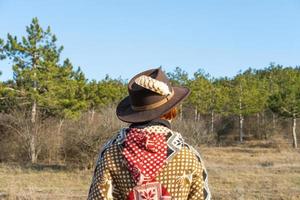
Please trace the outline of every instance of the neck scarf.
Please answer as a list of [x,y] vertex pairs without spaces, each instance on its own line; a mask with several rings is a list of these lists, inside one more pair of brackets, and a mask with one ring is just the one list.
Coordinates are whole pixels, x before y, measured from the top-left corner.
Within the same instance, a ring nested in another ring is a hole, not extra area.
[[151,133],[145,130],[136,128],[130,128],[129,132],[125,141],[125,145],[123,150],[123,154],[127,161],[128,168],[134,179],[138,185],[154,180],[155,177],[158,173],[163,167],[167,158],[167,146],[166,139],[163,133]]

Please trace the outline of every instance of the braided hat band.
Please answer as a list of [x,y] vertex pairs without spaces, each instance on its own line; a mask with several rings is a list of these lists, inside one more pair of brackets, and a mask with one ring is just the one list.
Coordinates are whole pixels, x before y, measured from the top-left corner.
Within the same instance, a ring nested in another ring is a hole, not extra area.
[[135,83],[141,86],[142,87],[147,89],[164,96],[166,95],[170,95],[171,93],[171,92],[167,84],[163,82],[152,78],[152,77],[144,75],[141,76],[135,79]]
[[168,101],[174,96],[174,91],[172,90],[171,92],[167,84],[161,81],[154,79],[151,77],[149,76],[143,75],[137,78],[136,78],[134,82],[138,85],[144,88],[161,95],[166,97],[161,100],[157,102],[150,104],[142,106],[137,106],[131,105],[132,109],[136,111],[140,111],[152,109],[156,108],[164,104]]

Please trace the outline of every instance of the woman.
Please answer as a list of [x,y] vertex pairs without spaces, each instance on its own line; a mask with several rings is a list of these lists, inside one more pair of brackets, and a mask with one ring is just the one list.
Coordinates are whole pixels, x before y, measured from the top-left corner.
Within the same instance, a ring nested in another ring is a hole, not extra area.
[[183,200],[193,200],[210,199],[210,194],[207,182],[207,174],[199,154],[190,145],[186,144],[180,134],[170,129],[170,123],[172,119],[176,117],[176,106],[186,98],[190,92],[188,88],[182,87],[172,87],[164,72],[159,68],[145,71],[133,77],[128,84],[128,88],[129,96],[122,100],[117,107],[116,113],[119,119],[123,121],[132,124],[127,128],[123,128],[104,146],[99,155],[88,197],[88,199],[123,200],[162,200],[166,199]]

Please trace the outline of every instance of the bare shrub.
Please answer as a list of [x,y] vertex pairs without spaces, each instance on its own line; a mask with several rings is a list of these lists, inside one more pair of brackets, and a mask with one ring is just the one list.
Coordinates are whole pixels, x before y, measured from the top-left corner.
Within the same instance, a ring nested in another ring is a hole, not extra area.
[[30,115],[25,111],[15,110],[8,114],[0,114],[0,162],[11,162],[26,163],[32,161],[31,157],[35,155],[39,163],[56,164],[64,164],[75,165],[82,168],[90,168],[92,167],[99,152],[100,147],[114,134],[123,126],[125,126],[115,115],[115,107],[110,106],[95,114],[93,121],[89,120],[88,113],[83,113],[81,117],[77,120],[64,120],[64,123],[55,118],[49,118],[38,120],[33,125],[30,119]]
[[39,161],[44,163],[53,164],[64,164],[63,161],[63,157],[61,153],[62,146],[63,142],[63,135],[64,134],[59,131],[59,127],[60,122],[58,119],[54,118],[48,118],[43,121],[43,127],[42,134],[40,134],[40,147],[41,145],[39,156]]
[[1,148],[0,155],[0,162],[7,162],[13,160],[15,160],[16,152],[20,151],[21,148],[17,145],[17,139],[16,135],[13,134],[12,129],[5,125],[9,122],[9,116],[6,114],[2,114],[1,112],[0,117],[0,150]]
[[16,161],[26,161],[30,160],[34,155],[36,159],[40,153],[41,147],[41,135],[44,129],[44,125],[40,119],[34,124],[31,123],[30,118],[27,114],[26,110],[15,110],[8,114],[1,114],[0,123],[2,128],[3,127],[5,131],[4,135],[6,135],[5,142],[2,143],[8,151],[6,157]]
[[[38,113],[37,121],[33,124],[31,121],[31,113],[24,110],[16,110],[12,111],[8,114],[0,113],[0,162],[15,162],[22,164],[32,162],[32,157],[35,156],[39,164],[60,166],[65,165],[88,169],[93,168],[95,161],[100,149],[107,140],[117,133],[120,128],[129,125],[120,121],[115,114],[115,106],[109,106],[101,109],[99,112],[93,112],[91,117],[91,112],[82,113],[79,119],[66,119],[62,120],[55,117],[42,118],[42,114]],[[203,115],[198,119],[191,117],[193,113],[185,113],[182,120],[176,118],[172,123],[172,129],[181,133],[186,141],[197,148],[200,145],[240,145],[236,142],[238,135],[238,124],[235,116],[220,116],[216,115],[214,123],[214,132],[211,131],[210,117]],[[245,118],[245,142],[244,147],[283,148],[289,148],[292,137],[290,136],[291,122],[287,120],[278,118],[276,120],[276,127],[274,128],[271,116],[266,115],[258,122],[258,116],[252,116]]]
[[62,131],[64,132],[63,153],[64,154],[66,163],[70,165],[75,165],[81,168],[89,169],[93,167],[97,156],[102,145],[106,141],[121,128],[124,124],[117,119],[115,115],[115,107],[109,107],[103,109],[101,113],[96,113],[92,122],[89,121],[87,114],[82,115],[80,119],[76,121],[70,121],[66,122],[64,127]]
[[190,144],[197,146],[201,144],[211,144],[215,143],[215,135],[211,134],[205,126],[205,122],[203,121],[199,121],[195,122],[192,120],[182,120],[176,119],[172,124],[172,129],[181,133],[186,141]]

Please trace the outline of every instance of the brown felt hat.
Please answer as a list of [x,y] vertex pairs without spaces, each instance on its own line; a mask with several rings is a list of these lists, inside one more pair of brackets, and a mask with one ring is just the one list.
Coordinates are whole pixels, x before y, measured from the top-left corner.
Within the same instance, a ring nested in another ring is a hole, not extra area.
[[189,95],[190,91],[187,87],[172,87],[167,77],[161,68],[156,68],[145,71],[138,74],[131,79],[128,84],[128,88],[129,96],[125,97],[118,105],[116,111],[117,117],[121,120],[125,122],[131,123],[135,123],[149,121],[158,118],[169,111],[176,106]]

